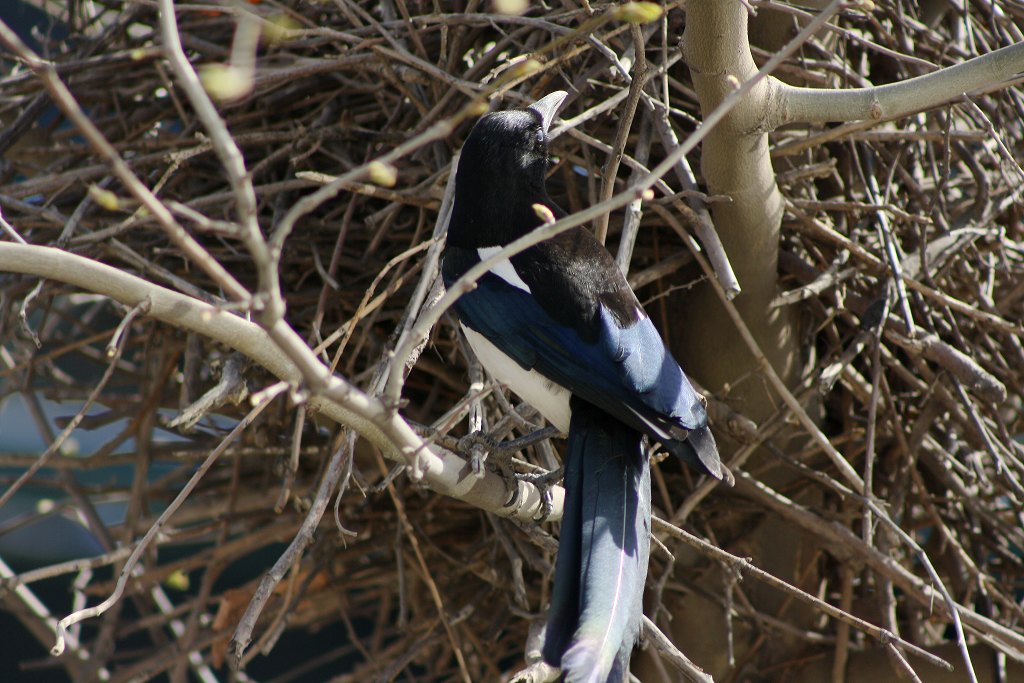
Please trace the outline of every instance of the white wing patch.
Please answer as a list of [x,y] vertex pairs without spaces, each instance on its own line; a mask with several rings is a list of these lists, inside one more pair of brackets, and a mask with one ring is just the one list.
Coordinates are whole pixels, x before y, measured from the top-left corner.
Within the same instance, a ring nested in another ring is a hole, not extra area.
[[534,370],[526,370],[480,334],[464,325],[460,325],[471,347],[483,366],[494,376],[536,409],[552,424],[562,431],[568,433],[570,422],[569,391],[541,375]]
[[[532,293],[529,287],[522,279],[517,272],[509,259],[505,259],[500,261],[489,270],[511,286],[518,288],[528,293]],[[484,260],[499,252],[503,247],[494,246],[478,248],[479,259]]]

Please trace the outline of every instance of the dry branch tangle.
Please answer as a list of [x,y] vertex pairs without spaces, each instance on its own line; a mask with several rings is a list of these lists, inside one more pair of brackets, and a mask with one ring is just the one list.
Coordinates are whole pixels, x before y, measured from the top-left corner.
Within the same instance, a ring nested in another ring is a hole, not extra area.
[[[873,366],[871,341],[851,356],[827,398],[828,438],[855,469],[864,462],[865,412],[877,407],[874,490],[934,559],[958,602],[970,636],[1019,657],[1019,642],[990,624],[1013,628],[1024,619],[1013,592],[1021,581],[1019,495],[1004,476],[1021,474],[1018,416],[1024,364],[1019,335],[1024,309],[1020,182],[993,142],[998,136],[1022,159],[1020,90],[977,97],[981,115],[963,103],[875,126],[791,127],[775,134],[770,153],[785,196],[801,200],[782,225],[784,253],[818,274],[849,251],[852,272],[797,305],[811,332],[798,340],[828,363],[850,349],[887,270],[882,249],[864,224],[875,210],[887,211],[895,234],[909,254],[905,266],[915,322],[932,324],[941,344],[969,358],[926,354],[890,319]],[[394,149],[431,123],[455,114],[502,65],[500,54],[525,55],[588,20],[579,10],[560,9],[541,17],[415,14],[430,8],[405,2],[411,17],[373,15],[386,1],[288,5],[307,25],[282,44],[265,48],[252,99],[220,109],[252,175],[261,226],[272,226],[308,187],[294,172],[344,173],[357,161]],[[336,566],[340,579],[290,612],[291,623],[323,625],[344,611],[373,621],[381,640],[347,680],[376,680],[418,662],[446,661],[453,645],[432,629],[437,617],[402,558],[410,520],[444,592],[462,648],[479,664],[481,681],[499,678],[498,662],[518,658],[527,619],[473,606],[510,604],[540,611],[548,538],[531,525],[523,531],[437,496],[423,496],[400,478],[401,496],[424,511],[397,522],[387,503],[350,496],[362,536],[344,550],[324,542],[310,558]],[[342,194],[302,220],[283,251],[281,274],[294,329],[310,340],[352,324],[337,371],[369,394],[366,371],[386,349],[422,260],[402,262],[380,280],[378,304],[361,318],[365,288],[389,262],[428,237],[451,154],[463,133],[398,161],[399,195]],[[162,49],[111,30],[94,56],[76,52],[54,58],[57,70],[131,168],[230,272],[245,283],[256,281],[231,232],[223,232],[233,194],[181,91],[163,75]],[[127,194],[77,139],[58,129],[43,143],[25,139],[35,156],[10,155],[20,175],[0,180],[4,214],[32,244],[50,244],[65,230],[71,251],[189,292],[218,292],[161,234],[152,215],[102,211],[82,200],[90,182]],[[1017,3],[884,3],[869,15],[849,11],[832,24],[838,46],[816,35],[776,74],[788,81],[833,86],[897,82],[1020,41]],[[919,564],[900,547],[861,541],[862,504],[828,483],[835,472],[814,450],[798,454],[816,469],[775,490],[794,501],[803,490],[823,498],[791,512],[822,538],[843,540],[835,554],[816,557],[821,582],[803,588],[843,607],[884,611],[887,593],[903,638],[928,647],[944,639]],[[576,125],[555,143],[563,162],[554,179],[578,193],[574,210],[597,202],[574,166],[602,166],[619,127],[616,107],[626,100],[621,75],[635,36],[611,26],[548,55],[547,70],[508,93],[502,107],[554,87],[578,86],[579,96],[567,113]],[[500,393],[477,398],[467,389],[456,341],[443,318],[406,385],[404,414],[425,424],[455,405],[443,426],[460,425],[473,409],[491,425],[510,413]],[[783,516],[761,499],[720,493],[683,502],[688,482],[667,466],[658,502],[722,545],[764,567],[764,555],[743,546],[752,519]],[[653,75],[635,114],[640,124],[671,124],[677,141],[687,141],[698,109],[675,44],[683,13],[672,9],[663,47],[659,29],[648,40],[647,61]],[[660,211],[643,212],[631,272],[650,278],[642,296],[668,330],[680,324],[673,292],[686,287],[688,257]],[[63,340],[52,325],[39,330],[48,347],[35,356],[23,348],[14,317],[32,280],[11,278],[3,349],[17,354],[0,381],[27,376],[71,399],[55,360],[89,351],[107,328],[84,325],[81,338]],[[187,55],[195,63],[224,60],[236,7],[215,18],[178,5]],[[766,613],[749,581],[737,585],[736,642],[783,644],[787,614]],[[772,671],[836,654],[846,636],[818,619],[781,658],[763,648],[746,661]],[[713,563],[700,558],[669,576],[659,555],[651,593],[722,591]],[[146,329],[165,347],[184,342],[166,326],[143,321],[129,330],[130,357],[115,382],[163,376],[140,361]],[[44,95],[39,81],[24,72],[3,77],[3,116]],[[183,665],[186,642],[205,655],[207,632],[193,626],[191,636],[144,653],[157,669]],[[69,319],[80,313],[53,282],[27,308],[48,320]],[[863,196],[850,149],[873,158],[884,201]],[[229,514],[227,487],[211,484],[219,506],[200,499],[181,516],[190,523]],[[238,452],[240,471],[266,473],[258,466],[288,449],[275,442]],[[290,511],[251,527],[229,526],[230,533],[288,535]],[[409,627],[398,633],[379,613],[379,604],[408,599]],[[106,1],[139,26],[156,25],[154,6]],[[272,508],[271,496],[242,480],[244,511]],[[932,253],[932,244],[969,229],[980,234],[948,254]],[[655,165],[675,143],[660,127],[643,166]],[[268,364],[298,377],[267,337],[258,333]],[[751,460],[744,467],[760,481],[776,477],[783,466]],[[253,331],[216,312],[206,323],[238,331],[236,343]],[[161,575],[158,567],[131,597],[144,604]],[[634,122],[622,164],[635,170],[638,141]],[[915,14],[932,4],[951,14],[934,24]],[[814,365],[796,397],[816,396]],[[718,645],[685,650],[703,666]],[[789,259],[783,284],[807,283]],[[667,119],[647,107],[669,93]],[[760,427],[791,419],[788,410],[776,410]],[[303,448],[302,463],[314,470],[320,453]],[[232,560],[227,544],[210,556],[217,564]],[[394,442],[372,426],[366,432],[389,449]],[[754,1],[762,19],[782,5]],[[502,628],[500,637],[477,648],[474,639]],[[1007,388],[1008,403],[999,409],[1000,390],[981,371]],[[983,585],[992,604],[978,622]],[[146,664],[133,663],[116,673],[125,679]],[[292,432],[275,425],[263,428],[274,438]],[[910,263],[919,249],[927,262],[923,270]],[[169,486],[137,495],[165,497]],[[195,617],[206,607],[179,603]],[[619,220],[613,214],[609,233],[614,244]],[[109,591],[109,582],[94,582],[92,592]],[[853,574],[863,552],[869,569]],[[68,459],[60,467],[73,473],[79,462]],[[754,52],[758,65],[776,53]]]
[[[262,328],[239,317],[197,300],[158,286],[112,267],[48,247],[0,243],[0,271],[23,273],[68,283],[87,291],[105,295],[128,306],[136,306],[148,297],[151,303],[149,316],[183,329],[197,332],[239,351],[281,379],[297,383],[302,379],[297,370],[283,355]],[[402,421],[378,401],[335,377],[335,382],[327,388],[339,400],[313,395],[309,401],[310,407],[330,418],[353,429],[372,442],[393,460],[405,464],[414,454],[419,457],[426,482],[440,493],[455,497],[501,515],[532,522],[541,512],[541,497],[537,487],[519,480],[515,506],[507,506],[512,497],[503,478],[490,471],[476,479],[463,459],[436,447],[432,450]]]

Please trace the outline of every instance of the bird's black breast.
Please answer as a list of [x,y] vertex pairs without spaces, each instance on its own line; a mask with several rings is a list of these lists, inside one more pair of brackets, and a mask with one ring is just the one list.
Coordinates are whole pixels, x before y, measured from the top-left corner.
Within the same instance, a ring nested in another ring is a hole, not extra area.
[[476,250],[450,244],[446,244],[441,261],[441,274],[446,287],[451,287],[454,282],[480,261]]

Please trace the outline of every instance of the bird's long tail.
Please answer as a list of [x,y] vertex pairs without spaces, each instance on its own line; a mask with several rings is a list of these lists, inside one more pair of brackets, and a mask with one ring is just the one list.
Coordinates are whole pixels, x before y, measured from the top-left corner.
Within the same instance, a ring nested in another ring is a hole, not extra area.
[[555,577],[543,651],[545,661],[562,669],[567,683],[616,683],[626,680],[631,652],[639,634],[643,593],[648,564],[651,516],[649,463],[641,434],[574,397],[565,468],[566,493]]

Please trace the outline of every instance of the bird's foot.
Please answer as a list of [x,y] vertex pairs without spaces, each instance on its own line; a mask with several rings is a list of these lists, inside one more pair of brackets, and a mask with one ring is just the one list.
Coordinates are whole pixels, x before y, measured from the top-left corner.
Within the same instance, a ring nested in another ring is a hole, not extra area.
[[553,470],[535,473],[519,473],[515,474],[516,479],[534,485],[539,489],[541,500],[541,509],[539,514],[533,518],[538,522],[544,522],[549,517],[553,510],[553,500],[552,487],[563,478],[564,469],[560,467]]
[[480,431],[475,431],[459,439],[458,446],[459,451],[468,455],[471,471],[476,478],[483,475],[485,463],[490,453],[498,446],[498,442],[486,432]]
[[561,468],[550,472],[531,473],[527,474],[516,472],[513,467],[513,456],[528,447],[560,434],[557,428],[549,426],[532,432],[521,437],[504,442],[500,442],[491,435],[481,431],[474,432],[460,439],[458,443],[459,450],[468,456],[471,470],[475,476],[483,476],[485,464],[489,461],[507,483],[510,490],[510,496],[506,506],[515,506],[519,504],[521,494],[519,481],[532,484],[540,490],[541,508],[537,521],[544,521],[553,511],[553,496],[550,487],[562,477]]
[[560,434],[557,428],[549,426],[535,431],[518,438],[504,442],[500,442],[491,435],[481,431],[474,432],[459,440],[458,445],[460,451],[468,454],[472,471],[477,477],[482,475],[484,465],[489,458],[505,474],[511,474],[511,459],[517,453],[528,447]]

